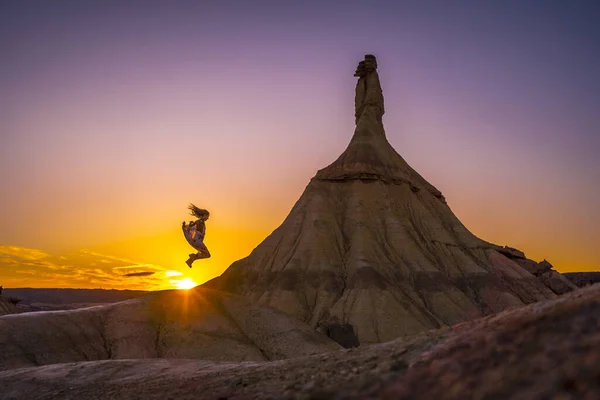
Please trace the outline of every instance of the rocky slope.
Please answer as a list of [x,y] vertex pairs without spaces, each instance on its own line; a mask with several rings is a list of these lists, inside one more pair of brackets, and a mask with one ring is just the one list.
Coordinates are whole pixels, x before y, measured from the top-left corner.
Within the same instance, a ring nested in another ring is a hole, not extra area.
[[134,300],[102,306],[73,310],[16,314],[0,317],[0,370],[67,362],[136,358],[185,358],[222,361],[273,360],[338,349],[338,345],[305,325],[273,309],[249,304],[234,296],[199,288],[188,291],[173,291],[157,292]]
[[515,249],[504,247],[504,254],[518,263],[521,267],[529,272],[537,278],[541,282],[557,294],[562,294],[576,289],[578,287],[572,281],[554,269],[552,265],[546,260],[539,262],[527,259],[523,253]]
[[265,362],[221,363],[192,360],[130,360],[72,363],[0,372],[0,399],[36,398],[111,399],[348,399],[382,398],[387,399],[550,399],[598,399],[600,393],[600,284],[549,300],[435,331],[424,332],[410,339],[399,339],[391,342],[287,360]]
[[18,311],[13,301],[8,297],[4,296],[0,296],[0,316],[4,315],[11,314],[18,312]]
[[600,272],[576,272],[572,273],[564,273],[563,275],[579,287],[583,287],[597,283],[600,283]]

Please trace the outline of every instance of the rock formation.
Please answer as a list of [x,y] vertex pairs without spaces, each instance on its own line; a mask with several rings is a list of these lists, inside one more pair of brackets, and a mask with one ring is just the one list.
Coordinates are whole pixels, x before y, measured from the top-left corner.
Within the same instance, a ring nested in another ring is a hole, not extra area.
[[276,310],[251,304],[231,295],[200,288],[187,291],[169,291],[152,293],[143,297],[119,303],[75,310],[25,313],[0,317],[0,370],[60,363],[114,359],[167,358],[181,358],[223,361],[255,361],[274,360],[339,349],[338,345],[299,321],[295,320]]
[[[515,261],[525,269],[536,277],[556,294],[562,294],[577,289],[577,285],[555,270],[554,270],[552,265],[547,261],[536,262],[526,258],[524,254],[518,250],[505,247],[504,250],[505,250],[504,254]],[[511,251],[506,251],[507,248]]]
[[346,347],[381,342],[498,312],[508,308],[551,298],[566,289],[550,290],[557,283],[549,278],[543,282],[523,267],[522,262],[528,261],[520,251],[491,244],[474,236],[453,214],[441,192],[419,175],[392,147],[387,140],[382,121],[385,110],[375,57],[367,54],[354,73],[357,78],[355,105],[356,128],[349,145],[336,161],[317,172],[283,223],[247,257],[234,263],[220,276],[204,285],[242,295],[250,301],[275,307],[319,330]]
[[571,273],[564,273],[563,275],[576,285],[576,286],[581,287],[592,285],[596,283],[600,283],[600,272],[575,272]]

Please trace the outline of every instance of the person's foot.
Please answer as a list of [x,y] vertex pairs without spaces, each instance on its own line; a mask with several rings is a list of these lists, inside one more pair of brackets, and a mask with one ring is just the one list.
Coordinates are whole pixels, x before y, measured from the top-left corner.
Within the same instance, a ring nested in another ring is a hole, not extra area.
[[187,264],[189,268],[192,268],[192,264],[194,260],[190,257],[186,262],[186,264]]

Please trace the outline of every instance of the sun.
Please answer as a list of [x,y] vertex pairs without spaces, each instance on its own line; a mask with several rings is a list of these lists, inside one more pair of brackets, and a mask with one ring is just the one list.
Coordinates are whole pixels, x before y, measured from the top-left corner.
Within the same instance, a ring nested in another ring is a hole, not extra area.
[[185,278],[175,282],[177,289],[182,290],[188,290],[198,285],[196,282],[189,278]]

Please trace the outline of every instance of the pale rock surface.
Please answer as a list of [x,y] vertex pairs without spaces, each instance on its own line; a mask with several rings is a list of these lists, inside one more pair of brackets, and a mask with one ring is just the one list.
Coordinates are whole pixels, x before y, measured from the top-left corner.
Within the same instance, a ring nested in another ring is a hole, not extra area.
[[[489,243],[474,236],[454,215],[440,192],[413,169],[389,144],[383,127],[384,101],[374,57],[368,55],[355,74],[359,78],[356,88],[355,107],[356,129],[348,147],[335,162],[317,172],[283,223],[246,258],[232,264],[223,274],[204,285],[242,295],[250,301],[277,308],[319,330],[346,347],[372,343],[378,343],[494,313],[505,309],[555,297],[556,293],[547,285],[555,285],[555,277],[539,279],[517,262],[526,257],[518,250]],[[558,293],[564,292],[562,285]]]
[[183,358],[222,361],[255,361],[274,360],[335,350],[341,347],[304,324],[274,309],[251,304],[233,295],[200,288],[188,291],[168,291],[152,293],[137,299],[109,305],[74,310],[24,313],[0,317],[0,370],[49,364],[108,359]]

